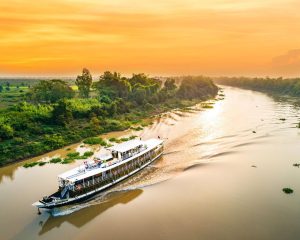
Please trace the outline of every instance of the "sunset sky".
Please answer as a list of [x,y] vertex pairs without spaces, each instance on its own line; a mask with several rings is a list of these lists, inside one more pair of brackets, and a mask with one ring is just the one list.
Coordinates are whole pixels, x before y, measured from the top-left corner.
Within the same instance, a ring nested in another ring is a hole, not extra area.
[[158,1],[126,0],[45,0],[38,1],[25,0],[0,1],[0,76],[38,76],[45,75],[72,76],[79,73],[83,67],[89,68],[94,75],[107,70],[117,71],[126,74],[142,72],[152,75],[166,75],[201,74],[215,76],[224,75],[269,76],[300,76],[300,0],[162,0]]

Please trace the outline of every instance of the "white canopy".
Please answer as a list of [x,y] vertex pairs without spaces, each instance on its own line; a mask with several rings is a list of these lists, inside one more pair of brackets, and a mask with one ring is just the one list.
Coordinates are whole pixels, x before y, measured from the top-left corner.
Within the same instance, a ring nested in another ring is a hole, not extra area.
[[132,140],[130,140],[126,142],[113,146],[107,149],[109,149],[109,150],[118,152],[123,153],[135,148],[139,146],[141,146],[145,144],[145,142],[140,140],[134,139]]

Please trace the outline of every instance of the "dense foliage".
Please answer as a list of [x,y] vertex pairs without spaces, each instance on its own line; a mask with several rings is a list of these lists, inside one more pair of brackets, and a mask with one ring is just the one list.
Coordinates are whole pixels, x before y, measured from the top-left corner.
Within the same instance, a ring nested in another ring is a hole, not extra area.
[[35,102],[42,103],[54,103],[60,100],[61,99],[67,98],[71,98],[74,96],[74,92],[70,86],[68,86],[66,82],[61,80],[51,80],[47,81],[41,81],[33,87],[31,89],[28,95],[30,99],[31,100]]
[[28,90],[27,98],[12,106],[1,110],[0,117],[0,166],[17,160],[41,154],[87,138],[86,141],[104,144],[105,142],[99,138],[90,138],[106,132],[127,129],[144,118],[175,107],[179,107],[194,103],[190,100],[204,100],[215,96],[219,90],[210,79],[203,77],[185,77],[180,80],[181,84],[172,79],[161,80],[149,77],[144,74],[135,74],[130,78],[123,77],[118,73],[104,72],[97,81],[92,84],[92,78],[88,70],[84,69],[82,75],[78,76],[75,83],[78,87],[78,91],[73,90],[70,84],[62,80],[44,80],[37,83]]
[[244,77],[234,78],[229,78],[223,77],[225,78],[218,78],[214,80],[220,84],[222,84],[232,86],[245,88],[254,90],[272,92],[280,94],[285,94],[295,96],[300,96],[300,79],[298,78],[291,79],[275,78],[248,78]]

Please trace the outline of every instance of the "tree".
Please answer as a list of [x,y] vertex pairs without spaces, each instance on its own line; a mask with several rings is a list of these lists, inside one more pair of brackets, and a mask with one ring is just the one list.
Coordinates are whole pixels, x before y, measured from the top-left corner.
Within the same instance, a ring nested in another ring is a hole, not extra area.
[[113,100],[116,98],[127,98],[129,93],[131,90],[131,86],[127,79],[116,72],[112,73],[108,71],[107,71],[102,75],[100,76],[99,81],[94,83],[93,87],[97,89],[99,96],[101,100],[103,96],[107,96],[105,97],[104,98],[107,102],[107,97],[111,100]]
[[137,83],[131,94],[131,97],[136,103],[141,105],[142,104],[146,103],[147,93],[146,87],[139,83]]
[[0,92],[4,91],[3,90],[3,86],[1,84],[0,86]]
[[200,99],[204,99],[202,100],[209,98],[209,97],[217,95],[218,91],[218,88],[209,77],[205,77],[201,76],[194,77],[188,76],[183,79],[181,84],[177,92],[177,95],[182,98],[187,99],[191,99],[195,98]]
[[66,126],[73,118],[72,112],[71,111],[68,107],[68,105],[66,101],[62,99],[54,106],[52,113],[52,118],[55,123],[61,125]]
[[35,102],[42,103],[54,103],[64,98],[71,98],[74,96],[74,92],[70,86],[68,86],[66,82],[61,80],[53,79],[55,80],[47,80],[41,81],[30,89],[30,91],[28,95],[31,100]]
[[84,68],[82,71],[82,75],[78,75],[76,79],[75,83],[78,87],[79,92],[81,97],[86,98],[88,98],[89,97],[90,89],[92,85],[92,77],[88,69]]
[[164,88],[168,91],[172,91],[176,90],[177,87],[175,83],[175,79],[170,79],[170,78],[166,80],[164,84]]

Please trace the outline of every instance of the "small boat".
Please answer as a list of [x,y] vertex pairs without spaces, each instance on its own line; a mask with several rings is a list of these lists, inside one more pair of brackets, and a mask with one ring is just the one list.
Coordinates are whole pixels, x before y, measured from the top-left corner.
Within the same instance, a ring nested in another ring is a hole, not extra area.
[[49,209],[79,202],[88,199],[96,194],[109,188],[138,172],[163,155],[163,140],[154,138],[144,141],[135,139],[107,148],[107,152],[103,154],[96,153],[94,158],[89,161],[85,161],[84,164],[57,176],[59,185],[58,191],[49,196],[42,197],[43,199],[32,204],[39,209],[44,208]]

